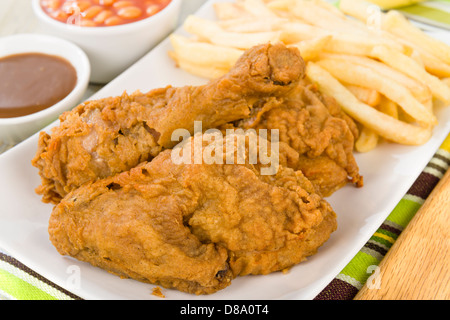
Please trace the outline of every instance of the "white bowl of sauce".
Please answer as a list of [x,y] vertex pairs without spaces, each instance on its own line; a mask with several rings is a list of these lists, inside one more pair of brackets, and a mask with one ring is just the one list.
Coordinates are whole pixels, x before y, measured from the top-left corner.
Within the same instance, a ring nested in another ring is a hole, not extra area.
[[71,109],[80,103],[89,83],[90,73],[90,64],[86,55],[79,47],[68,41],[51,36],[34,34],[20,34],[11,36],[0,38],[0,142],[11,144],[18,143],[57,119],[60,114]]
[[174,30],[178,21],[182,0],[33,0],[33,9],[41,24],[45,33],[51,34],[67,39],[81,47],[89,57],[92,67],[91,82],[98,83],[107,83],[116,77],[145,54]]

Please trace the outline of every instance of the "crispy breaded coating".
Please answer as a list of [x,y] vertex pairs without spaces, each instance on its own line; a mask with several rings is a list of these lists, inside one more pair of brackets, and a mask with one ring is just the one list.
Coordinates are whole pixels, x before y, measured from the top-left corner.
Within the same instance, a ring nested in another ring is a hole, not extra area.
[[[235,277],[250,274],[266,274],[293,266],[316,252],[336,228],[336,216],[328,203],[315,191],[315,187],[300,172],[280,166],[275,175],[261,175],[261,164],[227,164],[224,157],[223,164],[175,164],[170,150],[165,150],[149,162],[117,175],[86,184],[71,192],[55,207],[50,217],[49,228],[50,239],[61,255],[69,255],[119,275],[195,294],[210,294],[228,286]],[[230,138],[236,144],[238,140],[232,135],[224,139],[224,147]],[[246,150],[248,160],[249,144]],[[190,149],[194,158],[192,144]]]
[[86,102],[60,117],[60,125],[52,130],[51,134],[41,132],[37,152],[32,164],[39,169],[42,183],[36,190],[44,202],[58,203],[67,193],[86,182],[107,177],[130,169],[144,161],[149,161],[163,150],[174,146],[177,143],[170,139],[175,129],[187,129],[192,133],[194,129],[194,121],[201,121],[204,130],[247,117],[255,103],[265,96],[282,96],[290,92],[304,75],[304,63],[297,49],[288,48],[281,44],[258,46],[246,51],[228,74],[203,86],[195,87],[189,86],[178,88],[169,87],[153,90],[147,93],[136,93]]
[[358,130],[353,120],[344,113],[334,99],[322,95],[315,87],[305,81],[289,94],[281,98],[271,97],[261,100],[259,104],[254,106],[251,116],[242,120],[232,123],[236,127],[247,129],[279,129],[279,141],[283,144],[281,153],[282,163],[296,170],[301,170],[308,179],[318,187],[323,196],[329,196],[349,182],[362,186],[363,180],[359,173],[359,169],[353,154],[355,140],[358,136]]

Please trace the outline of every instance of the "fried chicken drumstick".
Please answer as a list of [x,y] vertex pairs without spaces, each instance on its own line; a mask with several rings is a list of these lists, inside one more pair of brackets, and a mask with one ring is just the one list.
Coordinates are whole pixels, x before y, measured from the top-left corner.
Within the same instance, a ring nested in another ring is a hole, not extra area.
[[86,102],[76,107],[73,111],[64,113],[60,118],[60,125],[52,130],[51,136],[43,131],[40,135],[38,149],[32,164],[39,169],[42,183],[36,190],[44,202],[58,203],[67,193],[86,182],[110,176],[130,169],[144,161],[149,161],[163,150],[174,146],[176,142],[170,141],[173,130],[182,128],[193,132],[195,120],[202,121],[204,130],[232,121],[244,118],[249,115],[254,103],[264,96],[282,96],[294,89],[304,74],[304,63],[297,49],[290,49],[281,44],[275,45],[268,44],[255,47],[247,51],[228,74],[203,86],[195,87],[189,86],[178,88],[169,87],[153,90],[147,93],[136,93]]
[[[144,163],[130,170],[108,178],[90,182],[71,192],[55,207],[50,218],[49,229],[50,239],[61,255],[69,255],[119,275],[195,294],[210,294],[228,286],[235,277],[250,274],[266,274],[293,266],[316,252],[336,228],[336,215],[326,201],[315,191],[315,187],[300,172],[280,166],[276,175],[260,175],[260,164],[216,164],[174,164],[170,150],[165,150],[148,163]],[[228,135],[224,140],[224,147],[229,139],[238,140]]]

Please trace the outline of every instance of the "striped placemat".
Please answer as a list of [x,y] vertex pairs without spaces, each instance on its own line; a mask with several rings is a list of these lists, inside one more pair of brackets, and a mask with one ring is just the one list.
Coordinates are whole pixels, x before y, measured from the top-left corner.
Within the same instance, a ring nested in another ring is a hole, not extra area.
[[80,298],[44,278],[14,258],[0,251],[0,299],[9,300],[80,300]]
[[365,283],[375,287],[377,279],[376,277],[377,267],[390,248],[433,190],[450,166],[450,135],[449,135],[419,176],[385,221],[378,229],[350,262],[330,283],[314,300],[352,300]]

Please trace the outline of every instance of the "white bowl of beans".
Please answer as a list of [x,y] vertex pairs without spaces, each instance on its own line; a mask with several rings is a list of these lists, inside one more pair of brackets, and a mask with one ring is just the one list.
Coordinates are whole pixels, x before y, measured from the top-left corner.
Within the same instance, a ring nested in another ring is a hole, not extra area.
[[44,28],[44,32],[64,38],[78,45],[85,51],[89,58],[92,70],[90,81],[96,83],[107,83],[113,79],[139,59],[175,29],[178,19],[182,0],[33,0],[33,10]]
[[19,34],[0,38],[0,146],[16,144],[42,129],[57,119],[65,111],[72,109],[81,102],[88,86],[90,75],[90,66],[88,58],[81,48],[66,40],[48,35],[32,34]]

